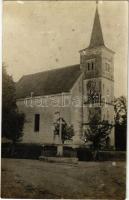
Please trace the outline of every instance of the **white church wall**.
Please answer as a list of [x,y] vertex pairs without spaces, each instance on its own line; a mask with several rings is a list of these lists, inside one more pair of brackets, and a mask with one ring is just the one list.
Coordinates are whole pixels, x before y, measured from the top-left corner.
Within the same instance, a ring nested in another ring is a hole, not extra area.
[[83,98],[82,97],[83,92],[82,89],[82,85],[83,73],[78,79],[71,90],[72,105],[71,106],[71,123],[73,124],[74,128],[74,132],[75,134],[73,138],[73,143],[75,144],[79,144],[81,141],[80,140],[82,132],[82,124],[83,120],[82,109]]
[[[26,118],[26,121],[24,125],[24,129],[23,131],[24,133],[22,142],[25,143],[37,143],[41,144],[46,143],[54,143],[54,132],[53,134],[54,129],[55,115],[56,112],[60,112],[60,116],[69,124],[71,124],[71,118],[70,109],[70,105],[67,104],[67,106],[61,106],[60,102],[61,103],[64,99],[69,99],[71,95],[67,94],[63,94],[61,95],[55,95],[44,97],[34,97],[30,99],[28,99],[18,100],[17,103],[19,110],[20,111],[24,113]],[[34,131],[34,122],[35,114],[39,114],[40,116],[40,124],[39,131],[37,132]],[[46,101],[48,105],[44,105],[40,103]]]

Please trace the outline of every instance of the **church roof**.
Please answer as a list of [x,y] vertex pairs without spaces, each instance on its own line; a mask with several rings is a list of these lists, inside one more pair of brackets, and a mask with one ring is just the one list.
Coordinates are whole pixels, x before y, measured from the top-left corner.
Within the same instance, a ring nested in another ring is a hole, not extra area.
[[57,94],[65,92],[69,92],[73,85],[81,74],[80,65],[78,64],[76,65],[70,66],[58,69],[50,70],[38,73],[27,75],[23,76],[16,84],[16,98],[23,98],[28,97],[32,94],[30,93],[33,92],[33,96],[41,96],[46,95]]
[[96,11],[94,21],[92,32],[91,37],[89,48],[99,47],[100,46],[104,46],[104,41],[102,31],[100,20],[98,10],[98,8],[96,8]]

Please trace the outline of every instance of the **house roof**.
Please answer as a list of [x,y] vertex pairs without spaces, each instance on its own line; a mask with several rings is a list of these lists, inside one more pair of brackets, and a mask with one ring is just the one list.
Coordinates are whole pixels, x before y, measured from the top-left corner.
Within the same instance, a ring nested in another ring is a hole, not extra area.
[[104,41],[102,31],[100,20],[98,10],[98,8],[96,8],[96,11],[94,21],[92,32],[91,37],[89,48],[99,47],[100,46],[104,46]]
[[27,75],[23,76],[16,84],[16,99],[28,97],[32,94],[30,93],[33,92],[33,96],[41,96],[46,95],[57,94],[65,92],[69,92],[73,85],[81,74],[80,65],[78,64],[76,65],[70,66],[58,69],[50,70],[38,73]]

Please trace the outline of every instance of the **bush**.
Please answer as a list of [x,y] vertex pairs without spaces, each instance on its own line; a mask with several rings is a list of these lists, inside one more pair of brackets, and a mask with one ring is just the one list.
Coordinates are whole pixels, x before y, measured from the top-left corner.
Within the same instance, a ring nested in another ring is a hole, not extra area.
[[5,66],[3,66],[2,75],[2,137],[4,137],[12,141],[14,144],[20,141],[21,141],[23,134],[23,128],[25,120],[25,116],[24,114],[19,112],[18,109],[16,102],[16,91],[15,84],[11,76],[7,74],[7,72]]
[[92,161],[93,159],[93,155],[91,150],[86,148],[79,148],[75,149],[77,150],[77,156],[80,162],[81,161]]
[[[56,157],[57,155],[57,146],[53,145],[48,145],[50,146],[44,146],[42,150],[42,156],[52,157]],[[63,157],[76,157],[77,155],[76,150],[71,147],[64,146],[63,149]]]
[[49,145],[42,147],[42,156],[51,157],[55,157],[57,153],[57,147],[53,145]]
[[74,149],[71,147],[64,146],[63,151],[63,156],[66,157],[77,157],[77,153],[76,149]]
[[125,161],[126,159],[126,152],[121,152],[123,151],[119,152],[121,151],[99,151],[98,154],[98,161]]
[[2,157],[9,158],[16,158],[20,159],[18,158],[25,159],[38,159],[41,154],[42,150],[42,146],[37,144],[24,144],[22,143],[16,144],[12,155],[12,144],[8,143],[4,143],[3,145],[2,143]]

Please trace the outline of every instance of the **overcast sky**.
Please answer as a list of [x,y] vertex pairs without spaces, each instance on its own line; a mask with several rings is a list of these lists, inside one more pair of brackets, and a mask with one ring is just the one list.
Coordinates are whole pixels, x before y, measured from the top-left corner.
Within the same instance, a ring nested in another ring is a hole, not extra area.
[[[3,23],[3,62],[8,66],[7,70],[13,77],[15,81],[19,80],[24,75],[55,68],[59,68],[61,67],[79,63],[79,51],[89,45],[93,23],[96,5],[95,1],[4,1]],[[115,74],[115,96],[123,95],[127,95],[127,47],[128,39],[127,41],[128,33],[128,3],[120,1],[99,1],[99,12],[102,28],[104,39],[106,46],[116,52],[114,60]]]

